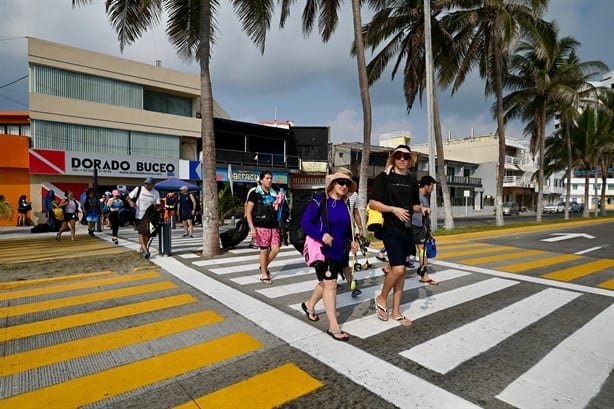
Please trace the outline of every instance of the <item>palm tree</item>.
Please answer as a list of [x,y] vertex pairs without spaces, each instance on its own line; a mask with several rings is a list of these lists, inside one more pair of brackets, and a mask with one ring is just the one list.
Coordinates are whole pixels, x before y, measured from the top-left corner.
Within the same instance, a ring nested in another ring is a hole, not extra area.
[[610,123],[609,131],[605,137],[603,152],[599,160],[599,166],[601,170],[601,179],[602,177],[600,200],[601,205],[598,213],[602,216],[606,216],[606,211],[605,207],[606,201],[606,194],[608,171],[614,162],[614,91],[610,90],[606,90],[606,92],[600,99],[608,116]]
[[595,96],[598,91],[588,80],[592,77],[592,73],[586,73],[582,64],[576,54],[575,50],[572,50],[561,70],[564,77],[564,83],[572,90],[576,90],[576,93],[570,92],[574,96],[572,104],[564,104],[558,107],[558,112],[560,127],[560,132],[564,132],[568,161],[566,171],[566,192],[565,219],[569,219],[569,211],[568,204],[570,200],[571,179],[572,175],[572,152],[571,141],[569,131],[571,125],[580,112],[580,105],[592,105],[597,106]]
[[[571,162],[574,168],[583,171],[585,182],[583,218],[589,217],[589,192],[590,172],[596,168],[603,155],[612,148],[611,135],[611,121],[607,113],[603,110],[598,110],[593,107],[587,107],[578,115],[577,119],[569,124],[568,134],[572,150]],[[546,141],[545,164],[547,173],[567,167],[567,157],[566,138],[559,132]]]
[[[216,167],[213,119],[213,101],[210,71],[211,45],[216,29],[214,16],[219,4],[219,0],[105,0],[106,12],[118,36],[120,50],[133,43],[147,30],[158,25],[165,9],[168,15],[166,31],[170,41],[176,49],[179,56],[186,61],[198,60],[200,67],[201,86],[200,105],[201,109],[202,159],[202,166],[204,170],[203,187],[203,257],[209,258],[219,253],[219,221],[217,187],[215,172]],[[274,7],[274,0],[232,0],[233,7],[241,22],[244,30],[263,53],[266,33],[270,26],[270,22]],[[94,0],[72,0],[73,7],[89,4]]]
[[[568,36],[557,41],[557,30],[554,25],[553,30],[537,33],[533,42],[521,41],[509,64],[510,71],[505,77],[505,86],[513,91],[503,98],[503,104],[506,111],[505,120],[520,118],[526,122],[524,133],[530,136],[530,148],[533,155],[537,155],[539,160],[538,175],[538,193],[536,222],[541,222],[543,209],[544,160],[546,124],[555,114],[559,107],[572,106],[579,98],[581,91],[589,86],[588,78],[607,68],[602,62],[596,61],[576,62],[573,67],[569,67],[570,56],[575,55],[575,49],[580,43]],[[572,72],[577,75],[571,76]]]
[[13,212],[11,207],[8,201],[3,194],[0,194],[0,219],[10,219],[12,216]]
[[496,197],[496,224],[501,227],[504,223],[502,210],[503,196],[503,182],[505,174],[505,162],[506,150],[503,100],[503,78],[507,70],[507,59],[516,43],[521,37],[545,31],[548,25],[541,20],[549,0],[444,0],[450,12],[442,17],[442,21],[453,36],[455,44],[461,51],[455,51],[454,55],[459,57],[445,67],[445,74],[440,76],[444,83],[453,83],[452,93],[458,89],[474,66],[478,66],[480,75],[485,81],[485,94],[495,94],[498,141],[499,146]]
[[[411,111],[417,97],[422,97],[426,87],[425,39],[425,25],[423,0],[399,0],[388,2],[385,7],[377,12],[370,23],[366,24],[363,28],[366,44],[374,49],[378,48],[385,42],[381,49],[373,58],[368,66],[369,82],[373,83],[379,78],[392,59],[396,56],[392,72],[392,80],[405,59],[403,70],[404,80],[403,84],[408,113]],[[443,144],[437,99],[436,89],[433,89],[434,111],[434,123],[437,157],[436,173],[442,191],[444,207],[444,229],[454,229],[454,222],[449,191],[445,171]],[[435,66],[446,63],[442,60],[449,55],[451,47],[450,38],[445,28],[437,18],[442,8],[437,1],[431,8],[431,33]]]
[[[359,188],[358,207],[361,213],[362,225],[366,226],[364,211],[367,201],[367,173],[369,162],[371,139],[372,114],[363,38],[361,34],[361,0],[352,0],[352,8],[354,32],[354,45],[353,52],[356,57],[363,116],[363,148],[359,175],[361,182]],[[317,17],[319,32],[323,42],[327,42],[331,37],[338,23],[338,13],[343,1],[337,0],[311,0],[306,2],[302,13],[303,31],[308,36],[311,32]],[[280,25],[282,29],[290,13],[290,7],[297,0],[282,0]],[[371,8],[377,8],[383,0],[366,0]]]

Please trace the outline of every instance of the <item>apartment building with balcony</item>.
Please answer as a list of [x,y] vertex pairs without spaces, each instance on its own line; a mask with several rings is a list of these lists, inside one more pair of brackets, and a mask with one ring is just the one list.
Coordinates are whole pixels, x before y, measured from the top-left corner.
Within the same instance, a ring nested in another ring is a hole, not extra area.
[[[458,169],[462,169],[463,175],[478,178],[481,186],[470,193],[474,209],[483,212],[490,212],[494,208],[496,192],[496,180],[499,163],[499,156],[498,137],[495,133],[491,135],[474,136],[458,139],[449,138],[443,142],[445,159],[446,163],[459,163]],[[531,178],[536,169],[534,162],[528,148],[518,140],[510,137],[506,137],[505,174],[503,188],[503,202],[510,201],[517,202],[522,209],[534,209],[535,197],[535,186]],[[413,145],[413,149],[427,155],[429,150],[428,144]],[[457,171],[446,166],[447,175],[460,176]],[[455,188],[454,200],[462,196],[457,193]]]

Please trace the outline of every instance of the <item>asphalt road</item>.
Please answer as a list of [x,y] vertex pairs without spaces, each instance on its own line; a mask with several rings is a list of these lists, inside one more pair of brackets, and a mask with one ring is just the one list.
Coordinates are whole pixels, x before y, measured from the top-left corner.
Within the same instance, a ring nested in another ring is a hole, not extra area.
[[[100,392],[88,401],[86,396],[73,401],[87,407],[166,408],[188,403],[192,407],[218,407],[223,403],[241,407],[315,407],[502,408],[610,408],[614,398],[614,325],[614,256],[608,234],[614,223],[513,230],[500,233],[440,237],[438,257],[432,261],[433,278],[441,282],[437,287],[420,283],[410,269],[403,294],[403,313],[415,322],[408,328],[376,319],[373,299],[382,284],[381,263],[368,256],[375,267],[356,274],[362,294],[353,299],[346,284],[337,296],[338,318],[352,339],[344,344],[326,336],[327,321],[321,305],[316,308],[321,320],[308,323],[300,307],[317,282],[296,251],[286,247],[272,264],[273,284],[264,286],[258,279],[257,251],[247,247],[247,242],[215,260],[203,260],[196,255],[201,239],[182,239],[180,230],[173,231],[173,257],[154,256],[152,261],[161,267],[158,276],[132,278],[154,285],[172,285],[171,294],[150,292],[104,301],[120,306],[129,300],[159,302],[163,295],[192,297],[195,301],[186,306],[101,323],[76,326],[36,336],[2,341],[5,359],[19,351],[36,351],[49,343],[64,352],[71,347],[67,342],[95,333],[100,336],[147,323],[166,325],[166,320],[209,310],[223,319],[217,323],[210,322],[163,337],[106,350],[102,342],[97,353],[79,358],[59,358],[57,362],[11,375],[3,374],[0,402],[40,402],[40,396],[73,396],[89,385]],[[18,290],[2,290],[0,309],[33,308],[39,311],[15,315],[3,325],[44,325],[37,321],[65,316],[73,323],[73,315],[112,305],[90,304],[41,310],[42,302],[51,297],[43,294],[12,298]],[[96,283],[81,291],[107,299],[103,294],[123,288]],[[134,249],[136,236],[130,229],[121,230],[122,245]],[[220,341],[215,353],[202,343]],[[218,360],[201,360],[201,356],[215,355],[225,351]],[[51,296],[60,300],[73,294]]]

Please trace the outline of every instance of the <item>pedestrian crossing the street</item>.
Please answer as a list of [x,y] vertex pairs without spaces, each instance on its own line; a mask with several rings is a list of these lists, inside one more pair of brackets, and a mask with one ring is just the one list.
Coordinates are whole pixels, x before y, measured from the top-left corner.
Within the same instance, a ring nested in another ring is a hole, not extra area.
[[[463,406],[499,407],[504,403],[520,409],[539,408],[577,408],[608,407],[604,402],[614,402],[614,328],[611,324],[614,312],[614,291],[567,282],[612,268],[612,262],[600,260],[588,265],[587,272],[577,275],[558,271],[558,280],[553,280],[542,270],[584,258],[567,258],[551,252],[521,249],[513,247],[449,241],[438,246],[438,251],[443,260],[432,260],[432,278],[440,282],[438,286],[421,283],[411,269],[405,281],[401,313],[414,322],[408,329],[393,320],[383,321],[376,318],[374,297],[380,292],[384,274],[379,261],[371,268],[354,273],[362,293],[353,298],[346,283],[341,281],[343,288],[337,295],[337,308],[343,330],[351,335],[350,344],[383,360],[393,362],[409,376],[415,375],[436,386],[441,382],[447,391],[464,400]],[[305,322],[301,304],[312,292],[316,283],[315,274],[293,248],[283,248],[271,266],[272,284],[262,284],[259,280],[258,251],[242,246],[210,261],[178,256],[185,264]],[[325,329],[327,322],[321,302],[314,309],[323,319],[309,325]],[[370,391],[381,386],[363,379],[375,375],[363,374],[359,378]],[[533,275],[512,266],[522,263],[542,273]],[[350,376],[358,369],[346,362],[340,370]],[[473,261],[480,268],[462,264],[463,260]],[[523,355],[513,354],[514,349],[523,350]],[[431,407],[446,407],[433,402]],[[400,407],[418,407],[408,403]],[[488,270],[492,262],[496,268]]]

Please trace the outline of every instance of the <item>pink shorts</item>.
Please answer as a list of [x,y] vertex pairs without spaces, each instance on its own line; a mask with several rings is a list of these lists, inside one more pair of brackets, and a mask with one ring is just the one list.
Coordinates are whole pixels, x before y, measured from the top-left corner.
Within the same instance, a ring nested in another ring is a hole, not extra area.
[[280,247],[280,236],[278,228],[264,228],[256,227],[256,237],[254,241],[255,246],[262,248],[275,247]]

